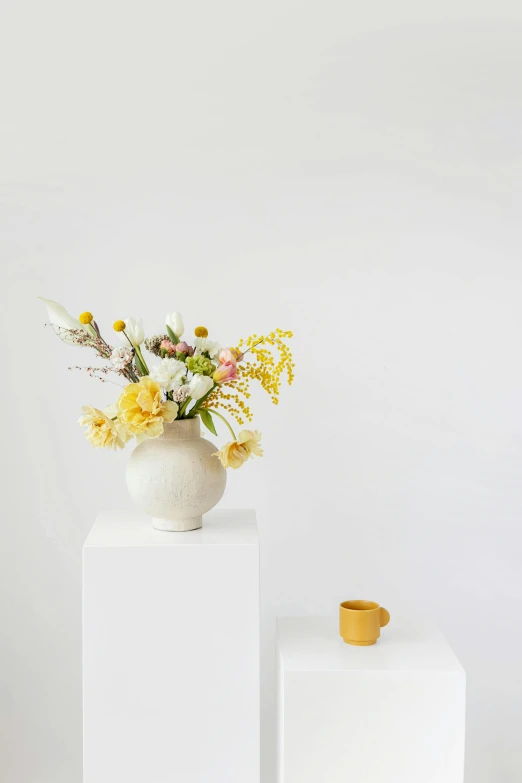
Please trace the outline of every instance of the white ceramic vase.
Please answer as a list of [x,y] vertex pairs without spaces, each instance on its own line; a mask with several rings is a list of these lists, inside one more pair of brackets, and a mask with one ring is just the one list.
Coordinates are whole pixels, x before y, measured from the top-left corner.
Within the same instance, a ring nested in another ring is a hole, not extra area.
[[129,459],[126,476],[129,493],[137,506],[152,517],[152,524],[157,529],[171,531],[188,531],[202,527],[202,515],[214,507],[222,497],[226,483],[226,472],[218,458],[211,455],[218,450],[215,445],[200,436],[200,420],[197,416],[192,419],[179,420],[165,425],[163,434],[157,438],[145,440],[136,446]]

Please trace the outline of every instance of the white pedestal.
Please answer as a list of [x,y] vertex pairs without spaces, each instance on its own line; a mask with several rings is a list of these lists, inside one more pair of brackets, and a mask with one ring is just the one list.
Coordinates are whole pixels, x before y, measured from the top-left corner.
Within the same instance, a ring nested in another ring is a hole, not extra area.
[[465,673],[446,641],[436,630],[396,624],[393,615],[375,647],[355,647],[347,645],[338,637],[338,621],[322,618],[291,618],[278,620],[279,666],[279,783],[445,783],[463,783],[465,716]]
[[203,529],[182,533],[154,530],[149,519],[130,513],[107,512],[99,516],[83,548],[84,783],[259,783],[259,553],[257,529],[254,511],[217,511],[205,516]]

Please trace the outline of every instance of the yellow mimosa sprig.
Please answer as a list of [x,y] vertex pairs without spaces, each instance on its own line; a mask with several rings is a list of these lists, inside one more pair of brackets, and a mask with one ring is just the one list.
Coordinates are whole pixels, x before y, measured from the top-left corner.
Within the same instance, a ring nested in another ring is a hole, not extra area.
[[294,364],[291,350],[285,341],[293,336],[292,332],[277,329],[265,336],[254,334],[239,343],[237,349],[243,356],[237,368],[237,378],[233,381],[221,384],[215,388],[204,403],[203,407],[214,409],[218,407],[232,415],[240,425],[252,421],[253,415],[246,401],[251,397],[250,385],[251,381],[257,381],[270,396],[274,405],[279,404],[279,395],[283,377],[286,373],[288,385],[292,384],[294,377]]

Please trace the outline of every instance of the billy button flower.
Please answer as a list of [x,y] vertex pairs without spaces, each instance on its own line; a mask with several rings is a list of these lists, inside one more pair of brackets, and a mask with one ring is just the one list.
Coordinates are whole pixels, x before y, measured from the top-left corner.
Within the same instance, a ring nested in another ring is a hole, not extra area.
[[126,326],[125,321],[121,320],[116,320],[114,323],[113,327],[116,332],[122,332],[124,331]]
[[97,327],[92,314],[88,311],[84,311],[86,312],[81,313],[78,320],[86,329],[91,335],[95,336],[99,335]]
[[208,330],[206,327],[202,326],[197,326],[195,329],[194,333],[196,337],[208,338]]

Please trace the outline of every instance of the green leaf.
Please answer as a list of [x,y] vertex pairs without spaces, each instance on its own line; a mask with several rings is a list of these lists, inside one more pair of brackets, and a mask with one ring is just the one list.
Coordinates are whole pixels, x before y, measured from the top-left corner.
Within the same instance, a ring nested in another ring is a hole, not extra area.
[[139,357],[137,353],[136,353],[134,358],[135,360],[136,365],[141,375],[144,376],[148,375],[148,373]]
[[201,419],[203,423],[212,434],[217,435],[214,423],[211,415],[208,411],[204,409],[200,409],[198,412]]
[[199,411],[200,407],[212,393],[218,384],[214,383],[212,387],[203,397],[199,398],[191,410],[188,418],[193,418]]
[[172,330],[168,325],[166,325],[166,329],[170,339],[173,343],[175,346],[178,342],[178,339]]

